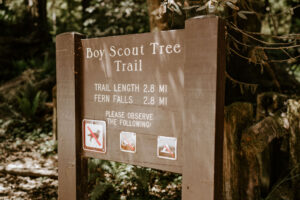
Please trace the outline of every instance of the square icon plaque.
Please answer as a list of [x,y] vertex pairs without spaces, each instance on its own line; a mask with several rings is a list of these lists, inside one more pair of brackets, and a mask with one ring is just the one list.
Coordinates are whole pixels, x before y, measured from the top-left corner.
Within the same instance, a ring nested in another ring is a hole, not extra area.
[[106,123],[105,121],[97,120],[92,120],[84,119],[82,123],[83,129],[83,149],[86,150],[97,151],[95,152],[105,153],[106,151]]
[[174,160],[178,159],[177,158],[177,138],[173,137],[158,136],[157,141],[157,156],[160,158]]
[[123,130],[120,134],[120,150],[125,152],[136,153],[136,133],[130,132],[124,132]]

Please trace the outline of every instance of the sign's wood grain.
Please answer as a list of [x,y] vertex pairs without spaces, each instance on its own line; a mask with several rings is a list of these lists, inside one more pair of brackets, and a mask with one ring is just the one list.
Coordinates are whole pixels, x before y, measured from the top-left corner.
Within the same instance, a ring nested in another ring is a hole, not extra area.
[[191,19],[186,21],[185,36],[185,51],[186,57],[184,73],[185,75],[185,124],[183,136],[183,154],[184,158],[183,173],[183,199],[222,199],[221,193],[222,187],[222,165],[223,131],[224,107],[224,86],[225,54],[224,49],[225,43],[224,26],[219,18],[213,17],[202,19]]
[[57,112],[58,134],[58,175],[59,185],[58,194],[60,199],[83,199],[85,194],[83,186],[87,177],[87,171],[86,169],[87,165],[86,159],[82,159],[80,155],[81,149],[81,120],[80,115],[81,111],[80,92],[79,83],[80,85],[79,72],[81,61],[81,57],[80,41],[83,37],[82,35],[75,33],[65,33],[56,37],[56,50],[57,82]]
[[[184,79],[183,69],[184,65],[184,30],[178,30],[176,31],[169,31],[121,36],[122,37],[108,37],[82,40],[84,62],[82,67],[83,75],[83,97],[82,119],[90,119],[105,120],[107,123],[107,153],[101,154],[85,150],[83,153],[84,156],[116,161],[181,173],[182,159],[182,142],[183,120],[184,94],[183,95]],[[178,138],[178,150],[179,155],[176,160],[171,160],[158,158],[157,153],[157,136],[169,136]],[[137,146],[136,153],[132,154],[120,151],[120,133],[123,131],[132,132],[136,133]],[[128,63],[133,63],[133,71],[127,71]],[[145,124],[145,126],[131,126],[134,122]],[[119,63],[126,63],[124,71]],[[135,71],[135,63],[137,63],[137,71]]]

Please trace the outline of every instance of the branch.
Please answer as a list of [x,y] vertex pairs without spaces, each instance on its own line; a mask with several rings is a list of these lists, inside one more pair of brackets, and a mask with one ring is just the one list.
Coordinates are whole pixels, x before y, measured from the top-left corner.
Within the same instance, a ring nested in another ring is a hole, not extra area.
[[270,16],[268,15],[275,16],[280,16],[284,14],[289,13],[293,15],[294,14],[294,10],[300,7],[300,5],[298,5],[284,10],[281,12],[276,14],[272,13],[259,13],[253,10],[249,9],[249,11],[254,12],[256,15],[261,16]]
[[283,46],[279,47],[272,47],[256,46],[247,44],[242,42],[238,40],[233,36],[229,33],[226,34],[232,39],[232,40],[241,45],[252,48],[257,48],[269,50],[281,50],[293,48],[297,48],[300,47],[300,45]]
[[230,52],[232,52],[236,54],[238,56],[247,60],[249,60],[247,61],[255,64],[265,64],[265,62],[274,63],[290,62],[294,62],[297,61],[298,58],[300,58],[300,55],[290,58],[286,59],[276,60],[266,60],[263,62],[255,62],[249,57],[244,56],[238,53],[238,52],[231,48],[229,48]]
[[226,24],[228,25],[228,26],[233,29],[248,37],[261,43],[267,45],[287,45],[292,44],[295,42],[283,43],[279,43],[267,42],[259,39],[247,33],[243,30],[239,28],[234,24],[231,22]]
[[258,35],[269,37],[272,37],[278,39],[283,39],[281,40],[288,39],[292,39],[299,40],[300,38],[300,34],[294,34],[296,33],[291,34],[279,35],[274,35],[266,34],[258,32],[243,31],[249,34]]
[[246,88],[250,88],[252,93],[254,94],[257,89],[258,85],[258,84],[251,83],[247,83],[245,82],[239,81],[231,77],[227,72],[226,70],[225,73],[226,78],[227,78],[232,82],[235,84],[238,84],[240,87],[242,93],[243,93],[243,89],[242,86],[245,86]]

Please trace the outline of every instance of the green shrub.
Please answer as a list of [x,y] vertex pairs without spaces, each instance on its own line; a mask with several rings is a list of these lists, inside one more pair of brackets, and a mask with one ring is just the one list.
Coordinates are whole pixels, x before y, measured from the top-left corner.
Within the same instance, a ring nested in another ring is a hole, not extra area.
[[88,164],[89,168],[89,189],[90,191],[89,198],[93,200],[108,199],[145,200],[162,200],[173,199],[171,200],[181,199],[181,175],[173,173],[141,167],[124,164],[110,161],[105,161],[97,159],[90,159]]
[[31,82],[28,82],[24,88],[18,92],[17,97],[16,95],[17,110],[21,116],[25,121],[31,121],[35,120],[40,119],[42,113],[45,107],[44,106],[45,100],[46,102],[47,95],[46,93],[42,91],[38,91]]

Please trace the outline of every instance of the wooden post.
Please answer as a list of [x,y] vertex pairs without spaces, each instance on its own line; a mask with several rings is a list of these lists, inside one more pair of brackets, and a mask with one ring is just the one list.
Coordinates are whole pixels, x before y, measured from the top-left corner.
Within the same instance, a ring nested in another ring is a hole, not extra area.
[[77,33],[65,33],[57,36],[56,39],[56,62],[57,71],[56,69],[57,79],[57,113],[58,135],[58,166],[59,182],[58,195],[60,200],[79,199],[84,199],[85,192],[81,190],[87,186],[81,187],[81,185],[85,183],[86,173],[86,160],[81,157],[81,111],[80,80],[80,73],[82,52],[80,39],[84,37]]
[[57,86],[55,85],[52,89],[52,97],[53,107],[53,111],[52,128],[52,139],[56,141],[57,139]]
[[183,167],[183,178],[182,197],[186,200],[222,200],[222,159],[223,137],[224,95],[224,78],[225,60],[224,23],[216,16],[209,17],[195,18],[186,21],[185,32],[185,59],[186,59],[184,71],[185,97],[185,119],[183,141],[183,154],[184,158]]

